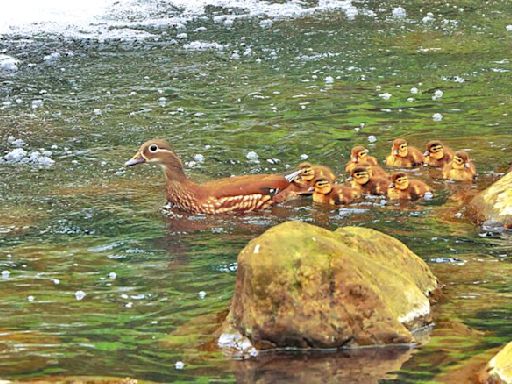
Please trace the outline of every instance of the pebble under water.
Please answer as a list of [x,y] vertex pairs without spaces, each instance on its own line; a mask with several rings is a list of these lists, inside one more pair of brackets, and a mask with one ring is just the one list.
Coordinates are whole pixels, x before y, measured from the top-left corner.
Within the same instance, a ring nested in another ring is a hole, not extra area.
[[[508,169],[512,139],[510,57],[512,11],[507,1],[456,0],[446,4],[436,1],[386,2],[382,1],[282,2],[234,1],[228,9],[223,1],[92,1],[109,7],[71,11],[66,23],[5,27],[7,22],[0,16],[0,313],[0,379],[54,381],[56,376],[126,377],[153,382],[280,382],[463,383],[455,372],[483,354],[510,341],[512,310],[511,237],[475,227],[464,215],[464,199],[489,185]],[[243,362],[221,354],[212,335],[227,312],[236,276],[236,256],[249,240],[276,224],[289,220],[301,220],[332,229],[345,225],[367,226],[397,237],[425,260],[444,285],[445,301],[435,308],[436,325],[418,348],[306,353],[270,353]],[[364,144],[382,163],[395,137],[404,137],[422,150],[426,142],[436,137],[452,148],[468,150],[480,175],[473,186],[443,182],[430,170],[421,168],[410,171],[435,189],[432,200],[397,204],[378,198],[335,210],[313,204],[308,198],[289,202],[259,213],[210,217],[176,214],[165,209],[162,170],[153,166],[122,167],[142,142],[155,137],[166,138],[181,157],[190,176],[200,181],[226,176],[264,172],[288,172],[305,160],[326,165],[341,175],[352,145]],[[25,14],[27,21],[38,20],[37,7]]]

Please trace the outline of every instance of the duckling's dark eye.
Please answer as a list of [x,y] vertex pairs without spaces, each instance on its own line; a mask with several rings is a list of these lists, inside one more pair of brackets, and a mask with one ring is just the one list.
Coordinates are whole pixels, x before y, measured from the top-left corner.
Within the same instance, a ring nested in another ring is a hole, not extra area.
[[156,152],[158,150],[158,146],[155,144],[151,144],[149,148],[150,152]]
[[403,149],[407,148],[407,145],[405,144],[403,144],[399,146],[401,147],[399,148]]

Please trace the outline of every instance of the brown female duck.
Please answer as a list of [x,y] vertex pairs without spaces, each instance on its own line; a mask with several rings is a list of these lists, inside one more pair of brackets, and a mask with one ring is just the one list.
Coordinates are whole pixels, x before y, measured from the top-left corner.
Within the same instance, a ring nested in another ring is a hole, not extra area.
[[150,140],[142,145],[134,156],[125,163],[126,167],[144,163],[154,163],[162,166],[167,180],[166,193],[167,201],[174,207],[190,213],[216,214],[234,211],[244,212],[267,208],[274,203],[273,197],[288,186],[293,178],[299,175],[299,171],[287,176],[275,174],[263,174],[240,176],[215,180],[199,184],[189,179],[184,172],[181,160],[172,150],[168,143],[163,140]]

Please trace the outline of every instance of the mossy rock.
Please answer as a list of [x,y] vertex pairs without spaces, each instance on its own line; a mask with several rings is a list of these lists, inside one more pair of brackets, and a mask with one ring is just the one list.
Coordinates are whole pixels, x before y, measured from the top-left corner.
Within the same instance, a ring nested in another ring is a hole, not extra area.
[[512,171],[473,198],[470,203],[468,208],[468,212],[470,216],[475,222],[480,223],[498,224],[507,229],[512,229]]
[[480,382],[483,384],[512,384],[512,342],[508,344],[490,360],[485,369],[480,376]]
[[235,292],[219,343],[223,347],[245,350],[283,348],[338,348],[415,342],[411,329],[428,321],[430,312],[429,294],[438,288],[437,280],[423,261],[399,241],[378,231],[356,227],[343,227],[334,232],[302,222],[287,222],[270,229],[250,242],[238,255],[238,272]]

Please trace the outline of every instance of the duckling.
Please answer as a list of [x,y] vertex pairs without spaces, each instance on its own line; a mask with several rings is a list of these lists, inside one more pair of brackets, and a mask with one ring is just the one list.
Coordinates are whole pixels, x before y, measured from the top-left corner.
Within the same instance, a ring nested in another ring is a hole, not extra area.
[[166,195],[169,205],[190,213],[216,214],[234,211],[244,212],[267,208],[274,203],[273,197],[290,185],[291,181],[298,176],[299,171],[287,176],[275,174],[263,174],[240,176],[215,180],[200,184],[196,183],[188,178],[185,173],[180,159],[166,141],[154,139],[144,143],[133,157],[125,163],[125,166],[133,166],[144,163],[153,163],[158,164],[163,168],[166,178]]
[[468,155],[466,151],[457,151],[454,155],[453,159],[443,167],[443,179],[446,179],[458,181],[471,181],[475,178],[477,173],[474,165]]
[[386,159],[386,165],[392,167],[412,167],[424,164],[424,157],[421,151],[413,146],[409,146],[406,140],[399,138],[394,140],[392,146],[391,153]]
[[321,178],[316,181],[314,186],[313,201],[319,203],[323,203],[333,205],[337,205],[348,204],[360,198],[362,193],[357,189],[345,186],[335,184],[330,180],[326,178]]
[[388,188],[387,193],[389,200],[415,200],[419,198],[424,197],[426,193],[431,193],[431,188],[427,184],[422,181],[418,180],[409,180],[408,175],[402,172],[392,174],[392,185]]
[[347,163],[345,167],[345,171],[350,174],[353,169],[358,166],[371,166],[375,176],[383,177],[384,178],[389,176],[385,170],[378,165],[378,161],[375,157],[367,155],[369,151],[362,145],[358,145],[353,147],[351,151],[350,159]]
[[321,177],[325,178],[333,182],[336,180],[336,176],[332,170],[329,167],[320,165],[313,165],[308,162],[304,162],[299,165],[300,174],[296,182],[301,185],[307,186],[307,188],[314,186],[315,180]]
[[451,161],[453,157],[453,153],[450,149],[446,147],[438,140],[432,140],[427,143],[426,146],[427,151],[424,154],[424,165],[432,167],[442,167]]
[[299,176],[291,182],[289,186],[276,196],[274,198],[274,202],[281,202],[290,199],[299,195],[311,195],[314,189],[315,181],[320,178],[325,178],[334,183],[336,179],[336,176],[329,167],[320,165],[313,165],[308,162],[299,163]]
[[382,178],[374,176],[371,167],[358,166],[352,170],[351,175],[352,180],[351,185],[352,187],[360,190],[363,194],[382,195],[386,195],[390,183],[387,178]]

